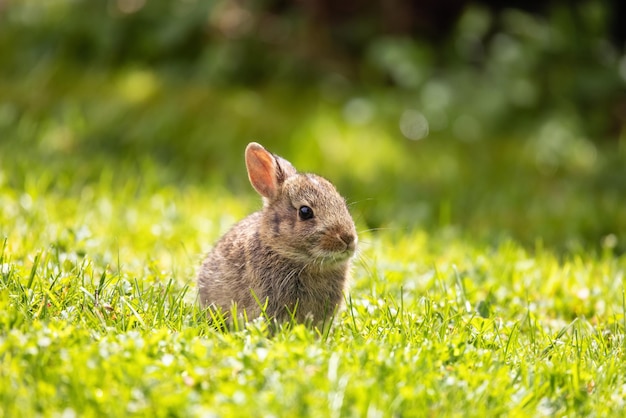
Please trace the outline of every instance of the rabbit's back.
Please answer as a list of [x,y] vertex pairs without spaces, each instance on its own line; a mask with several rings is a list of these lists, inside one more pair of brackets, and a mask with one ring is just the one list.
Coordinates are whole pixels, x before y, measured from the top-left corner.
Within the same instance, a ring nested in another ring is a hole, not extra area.
[[249,315],[257,316],[260,310],[254,298],[253,293],[258,295],[259,289],[249,264],[248,246],[255,233],[261,213],[255,212],[238,223],[217,242],[215,246],[202,263],[198,276],[198,283],[200,302],[203,307],[209,307],[227,312],[233,302],[237,302],[238,306],[246,309]]

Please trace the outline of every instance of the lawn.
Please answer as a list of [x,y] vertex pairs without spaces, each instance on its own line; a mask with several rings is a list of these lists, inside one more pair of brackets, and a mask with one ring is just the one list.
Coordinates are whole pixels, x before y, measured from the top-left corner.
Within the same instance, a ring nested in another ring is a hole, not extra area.
[[[288,326],[270,337],[266,324],[257,321],[226,333],[212,329],[195,303],[195,272],[204,253],[230,225],[261,205],[246,182],[243,162],[233,163],[216,182],[182,174],[151,157],[118,158],[52,149],[47,127],[35,129],[33,141],[4,141],[0,163],[0,230],[2,237],[0,256],[0,396],[3,416],[244,416],[378,416],[617,415],[624,407],[626,396],[624,276],[626,259],[619,251],[618,229],[594,243],[579,239],[575,223],[562,234],[578,245],[548,247],[539,234],[531,245],[515,237],[515,229],[497,231],[486,218],[479,227],[466,229],[455,207],[437,212],[435,225],[407,227],[386,210],[391,219],[372,229],[367,212],[376,196],[367,196],[357,185],[359,200],[347,194],[361,237],[361,247],[355,262],[352,287],[331,331],[323,335],[302,326]],[[483,186],[502,199],[513,215],[527,218],[531,232],[548,222],[541,212],[530,215],[506,199],[515,193],[497,190],[502,179],[484,179]],[[581,211],[592,218],[595,203],[565,193],[577,207],[568,216],[576,218]],[[303,139],[311,141],[324,118],[316,115]],[[226,159],[242,160],[243,147],[233,145]],[[346,145],[362,132],[347,126],[344,133]],[[527,186],[525,176],[509,178],[511,188]],[[619,227],[619,217],[597,221],[608,228]],[[420,172],[436,179],[450,174],[429,170]],[[350,185],[351,168],[338,177]],[[292,153],[291,157],[308,169],[305,158]],[[610,204],[610,192],[606,210],[623,210]],[[324,160],[315,169],[325,175]],[[558,225],[545,236],[562,232]]]
[[[499,33],[487,40],[479,66],[463,47],[436,55],[435,47],[407,40],[377,39],[362,59],[360,81],[322,70],[291,51],[265,51],[262,44],[215,37],[214,32],[191,44],[209,2],[147,2],[145,9],[103,19],[95,2],[60,0],[42,8],[28,0],[10,6],[0,20],[0,121],[0,417],[168,416],[381,416],[621,416],[626,406],[626,135],[619,114],[624,82],[616,70],[626,59],[601,42],[603,7],[588,5],[583,15],[590,32],[581,38],[562,12],[551,22],[513,11],[500,21]],[[359,232],[359,248],[344,308],[325,332],[290,323],[274,332],[261,319],[218,331],[197,304],[195,274],[205,253],[230,226],[262,205],[246,177],[242,152],[249,141],[257,141],[301,168],[328,177],[346,198]],[[493,17],[481,8],[469,10],[451,44],[465,46],[486,35]],[[108,2],[112,5],[143,8],[144,2]],[[172,31],[157,32],[160,21]],[[603,59],[588,59],[590,49]],[[267,52],[272,59],[254,61]]]

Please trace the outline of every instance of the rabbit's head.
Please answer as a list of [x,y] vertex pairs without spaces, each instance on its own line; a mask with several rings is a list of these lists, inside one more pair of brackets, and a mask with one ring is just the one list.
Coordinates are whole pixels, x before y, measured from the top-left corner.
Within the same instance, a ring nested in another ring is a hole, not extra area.
[[311,266],[317,266],[322,270],[345,264],[356,250],[357,236],[355,227],[344,200],[330,182],[323,178],[313,174],[299,173],[287,160],[270,153],[259,144],[251,143],[246,149],[245,158],[250,182],[264,200],[264,208],[262,213],[261,238],[278,253],[294,261]]

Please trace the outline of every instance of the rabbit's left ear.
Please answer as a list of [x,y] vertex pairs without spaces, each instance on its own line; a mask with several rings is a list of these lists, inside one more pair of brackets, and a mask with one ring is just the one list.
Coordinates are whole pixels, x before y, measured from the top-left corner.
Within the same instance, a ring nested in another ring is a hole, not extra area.
[[245,156],[246,165],[250,182],[258,193],[265,198],[272,200],[276,199],[280,193],[280,187],[285,180],[290,176],[296,174],[296,170],[290,162],[280,157],[274,155],[265,150],[260,144],[252,142],[246,147]]

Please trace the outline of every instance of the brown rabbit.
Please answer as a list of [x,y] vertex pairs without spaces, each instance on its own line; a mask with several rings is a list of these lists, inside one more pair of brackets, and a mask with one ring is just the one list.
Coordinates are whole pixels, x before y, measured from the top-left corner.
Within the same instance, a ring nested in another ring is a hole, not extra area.
[[250,215],[238,223],[221,238],[203,262],[198,275],[199,296],[202,306],[220,309],[227,314],[235,303],[239,313],[245,310],[248,319],[258,317],[262,313],[279,322],[288,321],[292,316],[299,322],[321,323],[330,318],[343,301],[343,293],[348,280],[351,259],[356,250],[357,238],[355,227],[344,200],[329,181],[316,175],[299,173],[287,160],[272,154],[256,143],[250,143],[245,150],[245,160],[250,182],[263,199],[263,209]]

